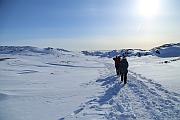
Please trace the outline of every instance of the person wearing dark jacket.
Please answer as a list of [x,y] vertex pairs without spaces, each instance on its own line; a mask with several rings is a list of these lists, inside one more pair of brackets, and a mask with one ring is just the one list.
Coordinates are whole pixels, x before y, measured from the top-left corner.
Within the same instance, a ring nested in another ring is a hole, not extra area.
[[115,63],[116,73],[118,76],[122,73],[120,73],[120,68],[119,68],[120,66],[120,62],[121,60],[120,56],[117,56],[114,58],[113,59]]
[[127,60],[125,56],[123,56],[123,58],[120,63],[121,79],[122,83],[124,80],[124,84],[128,83],[127,82],[127,78],[128,68],[129,65]]

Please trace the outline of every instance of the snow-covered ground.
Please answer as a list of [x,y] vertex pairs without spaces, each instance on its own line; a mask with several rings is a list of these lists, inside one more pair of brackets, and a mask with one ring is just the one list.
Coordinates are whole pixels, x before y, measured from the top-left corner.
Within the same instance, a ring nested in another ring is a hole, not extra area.
[[115,75],[113,59],[104,57],[100,58],[97,56],[86,56],[81,53],[68,51],[61,49],[56,49],[48,48],[44,49],[29,47],[1,47],[0,58],[0,120],[76,120],[107,120],[105,119],[114,120],[179,120],[180,116],[180,84],[178,72],[180,62],[179,57],[160,58],[156,56],[132,57],[127,58],[130,64],[128,78],[128,84],[124,85],[120,82],[120,78]]
[[145,78],[151,79],[161,84],[168,89],[176,92],[180,93],[180,75],[178,71],[180,70],[180,57],[161,58],[160,57],[150,56],[146,56],[144,57],[133,57],[129,58],[130,68],[130,72],[138,74],[140,76],[147,77]]

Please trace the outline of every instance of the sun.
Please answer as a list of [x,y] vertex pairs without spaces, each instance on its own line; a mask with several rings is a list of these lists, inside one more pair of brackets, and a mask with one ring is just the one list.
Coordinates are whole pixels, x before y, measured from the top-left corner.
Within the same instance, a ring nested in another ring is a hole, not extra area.
[[138,11],[141,16],[148,17],[153,17],[158,15],[160,11],[159,8],[160,10],[160,0],[138,0]]

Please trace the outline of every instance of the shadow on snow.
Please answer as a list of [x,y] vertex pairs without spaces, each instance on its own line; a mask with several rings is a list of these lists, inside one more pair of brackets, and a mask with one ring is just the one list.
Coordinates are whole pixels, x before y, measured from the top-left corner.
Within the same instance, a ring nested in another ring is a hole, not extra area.
[[121,89],[122,87],[123,89],[124,84],[121,84],[118,79],[119,77],[112,75],[114,76],[110,76],[106,78],[97,80],[96,82],[100,82],[102,83],[101,86],[109,86],[107,87],[108,89],[104,92],[106,93],[98,98],[100,99],[95,102],[97,102],[101,105],[105,104],[111,99],[118,94]]
[[[83,111],[83,110],[88,108],[93,109],[99,109],[97,108],[101,109],[99,107],[105,104],[109,104],[109,103],[114,96],[118,96],[117,95],[121,89],[124,85],[119,82],[118,77],[114,75],[110,76],[108,76],[108,77],[96,80],[97,83],[100,83],[100,87],[101,86],[106,88],[104,94],[101,95],[96,98],[94,98],[86,102],[80,106],[81,107],[77,109],[70,115],[68,115],[57,120],[63,120],[67,118],[67,119],[70,118],[74,115],[76,115]],[[97,113],[99,115],[103,115],[103,116],[106,114],[102,113]],[[96,103],[100,105],[100,106],[97,106]]]
[[52,63],[47,63],[45,64],[57,66],[67,67],[71,67],[76,68],[76,67],[83,68],[105,68],[103,67],[90,67],[86,66],[74,65],[68,65],[64,64]]

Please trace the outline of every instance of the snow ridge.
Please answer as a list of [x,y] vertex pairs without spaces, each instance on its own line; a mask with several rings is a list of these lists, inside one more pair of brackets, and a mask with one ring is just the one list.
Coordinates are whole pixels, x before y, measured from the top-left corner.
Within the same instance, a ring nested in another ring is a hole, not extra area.
[[34,53],[47,54],[55,54],[63,52],[71,52],[69,51],[64,49],[56,48],[46,47],[48,48],[40,48],[29,46],[0,46],[0,54],[11,54],[13,55],[17,54],[24,55],[30,55],[30,53]]
[[138,56],[138,57],[150,55],[154,56],[163,57],[179,57],[180,55],[180,43],[175,44],[171,43],[173,44],[167,44],[157,47],[154,48],[150,50],[134,49],[123,49],[119,50],[105,51],[82,51],[83,54],[88,55],[95,56],[106,57],[110,58],[114,57],[118,55],[122,56],[123,55],[130,57],[133,56]]

